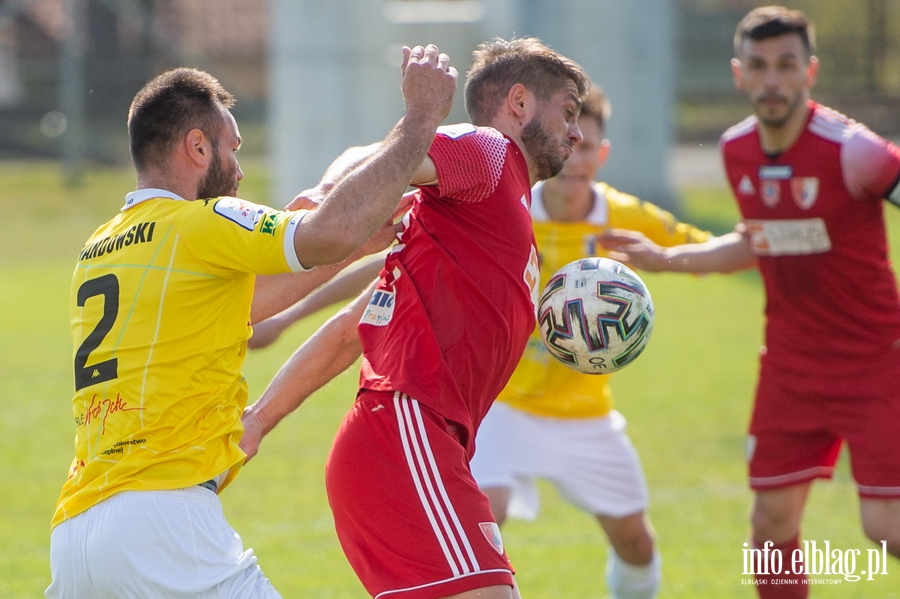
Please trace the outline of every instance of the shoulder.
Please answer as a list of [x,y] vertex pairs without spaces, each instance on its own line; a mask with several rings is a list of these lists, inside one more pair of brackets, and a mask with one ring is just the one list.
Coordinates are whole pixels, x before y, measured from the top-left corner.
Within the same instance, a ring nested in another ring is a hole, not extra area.
[[745,139],[756,133],[758,122],[756,115],[750,115],[742,121],[728,128],[722,135],[720,139],[720,145],[723,146],[730,143]]

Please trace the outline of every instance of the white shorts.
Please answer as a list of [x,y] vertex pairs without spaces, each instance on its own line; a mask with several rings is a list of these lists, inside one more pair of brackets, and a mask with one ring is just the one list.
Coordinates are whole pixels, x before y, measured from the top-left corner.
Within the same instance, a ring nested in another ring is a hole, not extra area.
[[539,510],[539,497],[535,478],[543,478],[554,484],[563,497],[575,505],[592,514],[618,518],[646,510],[648,505],[647,488],[638,456],[630,440],[625,433],[625,418],[615,410],[605,417],[582,419],[560,419],[536,416],[496,401],[481,424],[476,437],[476,451],[470,465],[473,476],[482,489],[501,487],[512,489],[508,512],[510,516],[531,520],[535,518]]
[[47,598],[86,599],[114,598],[221,599],[228,598],[281,599],[260,569],[251,549],[244,550],[240,537],[225,520],[218,496],[211,490],[197,486],[184,489],[165,491],[121,492],[52,529],[50,555],[52,582],[45,594]]

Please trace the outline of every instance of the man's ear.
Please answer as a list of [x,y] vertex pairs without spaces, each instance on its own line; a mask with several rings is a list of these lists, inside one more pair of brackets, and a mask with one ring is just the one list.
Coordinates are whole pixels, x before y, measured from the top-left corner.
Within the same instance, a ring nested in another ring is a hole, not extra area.
[[600,147],[598,150],[598,157],[599,167],[603,167],[608,159],[610,150],[611,148],[611,144],[609,140],[604,138],[601,142]]
[[528,102],[531,95],[524,85],[517,83],[510,88],[507,95],[507,105],[512,114],[519,120],[528,120]]
[[744,89],[742,81],[742,66],[740,60],[736,58],[732,58],[730,62],[731,69],[733,81],[735,89],[742,91]]
[[808,68],[807,66],[806,85],[807,89],[811,89],[814,85],[817,79],[817,75],[819,67],[819,59],[814,55],[810,57]]
[[182,146],[188,157],[197,167],[205,167],[210,161],[212,157],[212,146],[207,136],[199,129],[194,128],[187,132],[182,141]]

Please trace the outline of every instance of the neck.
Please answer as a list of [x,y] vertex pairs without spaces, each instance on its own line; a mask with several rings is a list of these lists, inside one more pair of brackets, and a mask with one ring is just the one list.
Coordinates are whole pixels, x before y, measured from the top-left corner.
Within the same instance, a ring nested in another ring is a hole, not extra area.
[[563,222],[573,222],[585,220],[589,215],[594,206],[595,194],[593,187],[589,185],[578,193],[566,194],[558,187],[556,180],[550,179],[545,184],[542,191],[542,201],[545,209],[551,220]]
[[153,188],[164,189],[172,192],[187,200],[193,200],[197,199],[197,184],[181,180],[177,177],[172,177],[156,172],[139,172],[137,176],[137,189],[144,189]]
[[766,154],[773,155],[781,154],[793,145],[804,130],[811,109],[808,102],[808,98],[804,98],[801,105],[780,125],[769,125],[759,122],[759,132],[762,149]]

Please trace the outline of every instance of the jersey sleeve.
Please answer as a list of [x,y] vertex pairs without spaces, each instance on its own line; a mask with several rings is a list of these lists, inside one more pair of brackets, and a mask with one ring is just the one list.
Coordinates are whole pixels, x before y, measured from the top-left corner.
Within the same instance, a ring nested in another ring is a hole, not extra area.
[[498,131],[488,128],[475,127],[467,124],[439,127],[428,155],[434,163],[438,174],[437,192],[439,196],[467,203],[480,201],[492,194],[498,185],[504,167],[509,140]]
[[181,210],[172,215],[174,227],[182,238],[189,251],[215,274],[225,275],[229,272],[238,272],[260,274],[278,274],[305,270],[297,257],[293,241],[294,231],[309,211],[286,212],[232,197],[222,197],[209,200],[199,200],[192,202],[189,210]]
[[605,194],[608,202],[611,227],[640,232],[657,244],[668,247],[688,243],[699,243],[709,239],[711,234],[692,225],[678,221],[671,213],[651,203],[643,201],[636,197],[608,187]]
[[856,124],[841,150],[841,162],[842,172],[847,188],[853,196],[859,199],[885,199],[900,207],[900,148],[877,135],[861,124]]

